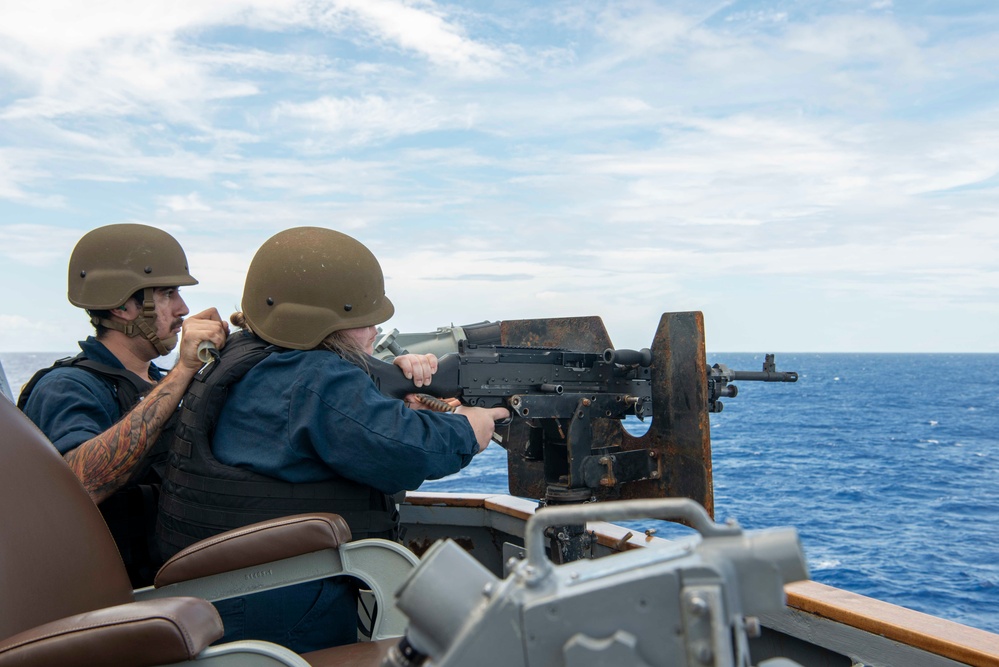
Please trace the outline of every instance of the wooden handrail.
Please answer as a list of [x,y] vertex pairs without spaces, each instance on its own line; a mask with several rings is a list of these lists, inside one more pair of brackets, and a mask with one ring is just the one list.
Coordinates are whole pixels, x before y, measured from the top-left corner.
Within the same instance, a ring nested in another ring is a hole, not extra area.
[[999,667],[999,635],[920,612],[809,580],[785,585],[787,603],[790,607],[960,662],[977,667]]

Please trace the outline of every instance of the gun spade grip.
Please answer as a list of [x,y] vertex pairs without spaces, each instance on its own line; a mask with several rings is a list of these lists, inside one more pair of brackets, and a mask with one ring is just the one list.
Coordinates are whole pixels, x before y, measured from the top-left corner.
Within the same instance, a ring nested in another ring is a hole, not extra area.
[[412,380],[406,378],[401,369],[393,364],[372,357],[367,360],[367,372],[383,395],[402,400],[407,394],[424,393],[439,398],[446,398],[458,396],[460,389],[458,383],[458,372],[459,360],[456,354],[448,354],[440,358],[438,362],[438,369],[431,379],[431,384],[423,387],[416,387]]

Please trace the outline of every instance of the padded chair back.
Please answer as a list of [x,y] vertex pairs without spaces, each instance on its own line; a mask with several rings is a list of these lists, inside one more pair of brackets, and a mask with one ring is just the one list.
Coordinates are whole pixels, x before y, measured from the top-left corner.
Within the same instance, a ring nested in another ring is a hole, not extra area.
[[42,433],[9,401],[0,399],[0,639],[54,620],[104,607],[127,603],[133,600],[130,582],[113,540],[99,511],[62,457]]

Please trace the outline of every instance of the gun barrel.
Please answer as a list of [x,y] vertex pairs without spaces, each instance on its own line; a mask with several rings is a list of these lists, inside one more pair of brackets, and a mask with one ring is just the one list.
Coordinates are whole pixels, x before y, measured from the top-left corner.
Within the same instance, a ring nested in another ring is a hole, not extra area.
[[778,382],[795,382],[799,379],[797,372],[755,371],[737,371],[732,371],[731,380],[736,381],[742,380],[747,381]]

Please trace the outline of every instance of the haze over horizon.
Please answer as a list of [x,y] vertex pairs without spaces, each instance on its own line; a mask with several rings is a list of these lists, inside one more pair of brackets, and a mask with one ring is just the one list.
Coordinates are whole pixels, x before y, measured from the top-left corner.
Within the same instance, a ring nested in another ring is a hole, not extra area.
[[646,347],[664,311],[704,311],[708,352],[999,352],[999,39],[999,5],[990,2],[790,1],[658,2],[437,2],[430,0],[190,0],[86,3],[42,0],[0,6],[0,276],[9,293],[0,314],[0,351],[71,351],[91,330],[85,315],[66,301],[66,265],[75,242],[90,228],[119,221],[152,224],[178,237],[201,284],[183,290],[192,312],[215,305],[224,317],[237,310],[246,266],[261,243],[281,229],[301,225],[329,226],[359,238],[379,257],[397,314],[383,326],[411,332],[485,320],[600,315],[618,347]]

